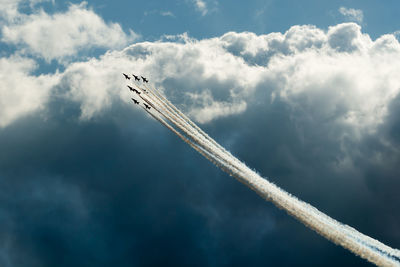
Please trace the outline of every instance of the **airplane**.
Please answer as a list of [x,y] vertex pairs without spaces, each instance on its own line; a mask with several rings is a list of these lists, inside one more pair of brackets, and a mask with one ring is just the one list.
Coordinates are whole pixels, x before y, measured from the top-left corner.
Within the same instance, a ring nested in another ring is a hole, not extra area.
[[135,92],[139,95],[140,95],[140,92],[134,88],[130,87],[132,86],[127,85],[127,87],[128,87],[130,91]]
[[143,103],[145,107],[146,107],[149,111],[151,107],[145,103]]
[[143,81],[143,82],[148,83],[148,81],[145,77],[141,76],[141,77]]
[[[128,85],[127,85],[130,90],[139,94],[140,94],[140,92]],[[146,89],[142,88],[141,89],[146,93],[147,93]]]
[[139,76],[137,76],[133,74],[132,74],[135,79],[135,81],[140,81],[140,80]]
[[138,101],[133,98],[131,98],[132,100],[135,104],[139,104],[139,101]]
[[123,73],[122,73],[125,77],[126,79],[130,80],[130,78],[127,74]]

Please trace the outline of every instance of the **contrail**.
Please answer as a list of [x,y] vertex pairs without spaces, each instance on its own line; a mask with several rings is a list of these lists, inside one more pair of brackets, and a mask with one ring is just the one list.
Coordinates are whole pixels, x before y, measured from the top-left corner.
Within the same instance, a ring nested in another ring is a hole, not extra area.
[[[396,250],[394,250],[389,247],[382,244],[371,238],[357,234],[353,228],[349,227],[341,229],[348,234],[350,238],[357,239],[358,242],[361,242],[373,249],[380,251],[386,251],[390,253],[393,257],[398,258]],[[325,220],[325,222],[330,224],[334,226],[340,225],[340,223],[334,220],[310,206],[308,209],[313,212],[320,216],[321,219]],[[160,101],[164,101],[169,107],[173,104],[169,104],[165,97],[159,94],[160,95],[155,97]],[[153,93],[158,91],[154,89],[155,88],[150,89],[146,86],[147,90]],[[185,118],[184,114],[181,112],[181,118]],[[190,121],[189,124],[192,125],[196,125]],[[228,153],[222,148],[223,152]],[[181,127],[181,123],[177,126]],[[207,136],[209,138],[205,138],[208,140],[211,138]],[[174,110],[180,111],[175,108]],[[235,163],[239,162],[238,159]],[[201,132],[202,135],[205,132]],[[221,149],[221,146],[217,147]],[[195,129],[200,129],[199,127]],[[162,100],[159,98],[163,98]],[[188,120],[190,119],[185,119]]]
[[217,158],[212,154],[211,154],[207,151],[206,151],[192,142],[187,138],[184,136],[174,128],[169,125],[166,121],[150,112],[146,108],[142,107],[144,110],[156,120],[158,121],[168,129],[174,133],[185,142],[210,161],[215,165],[225,171],[229,173],[229,170],[221,163],[221,159]]
[[[145,111],[149,113],[152,117],[158,121],[174,133],[179,137],[185,142],[191,146],[202,155],[205,157],[217,166],[221,168],[225,171],[226,171],[225,166],[221,163],[221,159],[212,154],[201,146],[199,146],[195,144],[189,139],[184,136],[174,128],[169,125],[165,120],[155,115],[146,109],[147,108],[142,107]],[[170,121],[175,124],[176,122],[170,117],[175,117],[167,111],[161,112],[158,105],[155,105],[146,98],[140,95],[139,96],[143,101],[147,103],[155,110],[160,114]],[[141,87],[137,85],[138,88],[143,92],[145,92]],[[165,116],[167,112],[168,116]]]
[[[391,258],[397,259],[398,264],[399,255],[399,251],[392,249],[373,239],[365,236],[359,233],[353,229],[347,226],[342,225],[324,214],[320,212],[311,206],[307,204],[308,206],[304,206],[303,209],[308,208],[308,212],[305,214],[315,213],[313,214],[319,216],[319,220],[322,220],[325,224],[330,225],[334,227],[340,228],[340,230],[347,235],[347,238],[352,239],[356,242],[361,243],[365,246],[372,250],[375,250],[382,253],[386,254]],[[284,209],[288,210],[289,207],[282,206],[280,203],[276,203],[276,205],[281,207]],[[323,235],[325,235],[316,229],[310,225],[310,227]],[[258,191],[254,187],[250,185],[253,189],[253,190]],[[300,217],[295,215],[297,214],[292,214],[294,217]],[[181,127],[181,124],[176,126]],[[353,250],[357,249],[354,246]]]
[[[172,111],[170,106],[168,105],[161,99],[156,95],[151,90],[146,87],[151,94],[146,95],[149,99],[141,97],[144,101],[150,105],[157,111],[161,114],[169,121],[181,129],[185,134],[189,136],[189,138],[199,146],[203,148],[204,151],[206,151],[215,157],[234,168],[238,168],[234,165],[230,164],[230,158],[227,158],[225,154],[218,153],[217,155],[210,149],[209,142],[203,135],[199,134],[195,131],[193,131],[192,127],[188,124],[186,120],[183,119]],[[149,100],[154,101],[155,105],[151,104]],[[139,85],[138,88],[144,92],[142,88]]]
[[[151,116],[157,120],[213,163],[259,194],[263,198],[272,202],[278,207],[284,210],[310,228],[331,241],[351,251],[355,254],[379,266],[400,266],[400,251],[392,248],[380,242],[361,233],[356,230],[333,219],[307,203],[300,200],[285,191],[262,177],[232,155],[210,137],[161,94],[157,89],[146,87],[148,92],[147,97],[141,99],[152,106],[154,110],[173,124],[174,128],[164,120],[145,109]],[[137,85],[138,89],[144,90]]]
[[[186,122],[189,126],[194,128],[195,132],[197,129],[197,132],[219,149],[223,152],[231,156],[232,156],[230,152],[228,151],[213,139],[192,121],[182,112],[177,108],[165,97],[155,88],[153,87],[150,89],[145,85],[148,90],[152,93],[162,102],[170,109],[177,113],[178,117],[179,117]],[[237,158],[233,157],[232,158],[235,162],[240,164],[241,162]]]

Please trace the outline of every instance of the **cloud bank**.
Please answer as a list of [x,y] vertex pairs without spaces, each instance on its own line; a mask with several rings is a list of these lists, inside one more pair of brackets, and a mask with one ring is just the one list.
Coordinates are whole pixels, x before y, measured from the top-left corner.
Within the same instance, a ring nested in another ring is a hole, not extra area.
[[[176,42],[147,42],[134,44],[121,51],[112,51],[98,58],[83,62],[71,62],[62,73],[45,76],[41,78],[46,85],[56,89],[65,88],[64,94],[80,103],[83,117],[88,119],[109,106],[117,94],[123,102],[127,94],[121,87],[120,73],[129,70],[149,76],[156,85],[165,88],[167,94],[177,98],[184,108],[200,122],[205,123],[221,117],[244,112],[247,106],[254,101],[254,95],[264,86],[268,86],[272,102],[277,98],[286,102],[295,110],[308,112],[313,119],[322,122],[329,121],[345,125],[353,126],[355,130],[363,128],[372,131],[386,116],[389,103],[396,97],[399,91],[399,79],[397,74],[399,69],[400,46],[394,35],[385,35],[373,41],[357,24],[347,23],[331,27],[327,32],[311,26],[294,26],[285,33],[274,33],[258,36],[252,33],[227,33],[220,37],[210,39],[196,40],[183,36]],[[79,44],[64,42],[67,48],[43,49],[51,52],[45,58],[61,57],[75,52]],[[32,91],[47,91],[38,83],[30,87]],[[54,44],[54,35],[40,40],[46,44]],[[44,96],[35,101],[37,109],[48,99]],[[30,60],[31,66],[17,71],[28,73],[34,69],[34,64]],[[66,14],[81,12],[78,6],[73,6]],[[3,125],[12,121],[3,115],[0,119]],[[116,43],[123,44],[127,39],[115,37]],[[32,42],[32,51],[40,52]],[[31,107],[26,109],[32,111],[36,108]],[[58,80],[59,84],[54,84],[53,80]],[[28,60],[20,56],[20,60]],[[32,76],[32,80],[40,78]],[[7,61],[16,59],[2,59]],[[4,109],[8,108],[6,103]]]

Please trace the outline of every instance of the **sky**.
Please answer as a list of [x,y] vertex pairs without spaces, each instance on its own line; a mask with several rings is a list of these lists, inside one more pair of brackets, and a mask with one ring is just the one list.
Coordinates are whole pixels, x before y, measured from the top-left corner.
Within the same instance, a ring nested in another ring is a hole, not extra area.
[[188,266],[373,266],[367,262],[321,237],[217,168],[132,103],[122,72],[142,74],[224,147],[264,177],[332,217],[394,248],[400,248],[399,176],[400,152],[400,26],[398,1],[276,1],[179,0],[175,1],[112,1],[0,0],[0,266],[147,266],[151,265]]

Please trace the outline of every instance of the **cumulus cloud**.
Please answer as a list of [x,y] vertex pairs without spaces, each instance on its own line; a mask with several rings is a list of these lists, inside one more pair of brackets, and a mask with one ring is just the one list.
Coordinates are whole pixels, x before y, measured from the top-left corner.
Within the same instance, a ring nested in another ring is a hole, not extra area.
[[362,23],[364,18],[363,11],[358,9],[348,8],[342,6],[342,7],[339,8],[340,15],[341,14],[347,19],[350,21],[359,22],[357,23]]
[[129,58],[124,58],[120,52],[116,52],[107,54],[99,59],[93,59],[87,62],[77,62],[70,65],[64,72],[58,89],[65,94],[67,98],[77,102],[81,105],[81,118],[85,119],[89,119],[98,113],[108,108],[116,98],[119,102],[121,99],[127,102],[129,99],[129,95],[121,73],[135,68],[135,63],[129,61]]
[[[81,104],[82,118],[89,119],[108,107],[117,100],[123,99],[127,101],[129,97],[121,72],[128,72],[139,73],[150,77],[151,81],[170,94],[177,94],[180,89],[183,97],[192,103],[186,107],[189,112],[194,108],[204,115],[198,116],[203,122],[210,121],[216,118],[231,115],[243,110],[247,107],[239,97],[245,93],[242,88],[250,84],[250,79],[256,78],[261,69],[257,70],[244,64],[243,60],[228,53],[221,47],[216,46],[218,39],[205,40],[200,42],[186,39],[183,43],[173,42],[140,43],[129,47],[121,51],[110,52],[99,58],[84,62],[77,62],[70,64],[62,74],[61,82],[58,88],[66,91],[69,98]],[[202,99],[204,86],[210,87],[219,82],[219,91],[213,89],[204,101],[192,101],[196,99]],[[248,77],[235,80],[239,70]],[[167,85],[172,82],[176,85],[171,88]],[[223,99],[226,94],[229,99]]]
[[329,28],[327,35],[327,46],[320,50],[310,50],[274,61],[270,65],[271,70],[277,71],[276,75],[280,75],[284,69],[288,78],[278,91],[281,97],[289,101],[294,108],[307,109],[309,114],[319,121],[336,120],[353,125],[357,128],[369,126],[373,127],[379,124],[386,115],[388,105],[399,92],[400,79],[393,74],[400,70],[400,65],[395,62],[399,59],[400,45],[392,35],[386,35],[379,38],[374,42],[367,36],[361,33],[359,27],[354,24],[344,24]]
[[384,35],[374,41],[366,34],[362,33],[359,25],[352,23],[345,23],[330,27],[326,32],[313,26],[294,26],[285,33],[273,33],[265,35],[256,35],[252,33],[227,33],[220,37],[200,40],[196,40],[183,35],[172,41],[137,43],[121,51],[112,51],[99,58],[70,64],[60,76],[60,83],[55,87],[67,91],[66,96],[81,104],[82,118],[89,119],[121,99],[127,100],[127,92],[120,72],[132,72],[149,76],[153,83],[176,101],[199,122],[209,122],[217,118],[244,112],[256,95],[267,83],[273,100],[278,97],[296,109],[307,110],[315,120],[331,120],[356,127],[366,127],[371,130],[382,121],[387,113],[387,105],[399,93],[399,69],[400,45],[394,35]]
[[54,59],[61,60],[65,58],[74,56],[80,51],[86,51],[92,48],[120,48],[126,45],[138,36],[131,30],[129,35],[125,34],[119,24],[115,23],[107,23],[93,11],[87,8],[86,1],[78,5],[71,4],[67,11],[63,13],[58,13],[50,15],[41,9],[30,15],[20,14],[18,20],[12,22],[2,27],[2,41],[20,47],[20,52],[36,55],[42,57],[48,61]]
[[48,98],[52,87],[58,83],[59,76],[58,74],[50,75],[42,75],[36,76],[31,73],[36,69],[36,63],[31,59],[15,56],[7,58],[0,58],[0,127],[4,127],[22,116],[26,115],[44,107],[44,104]]

